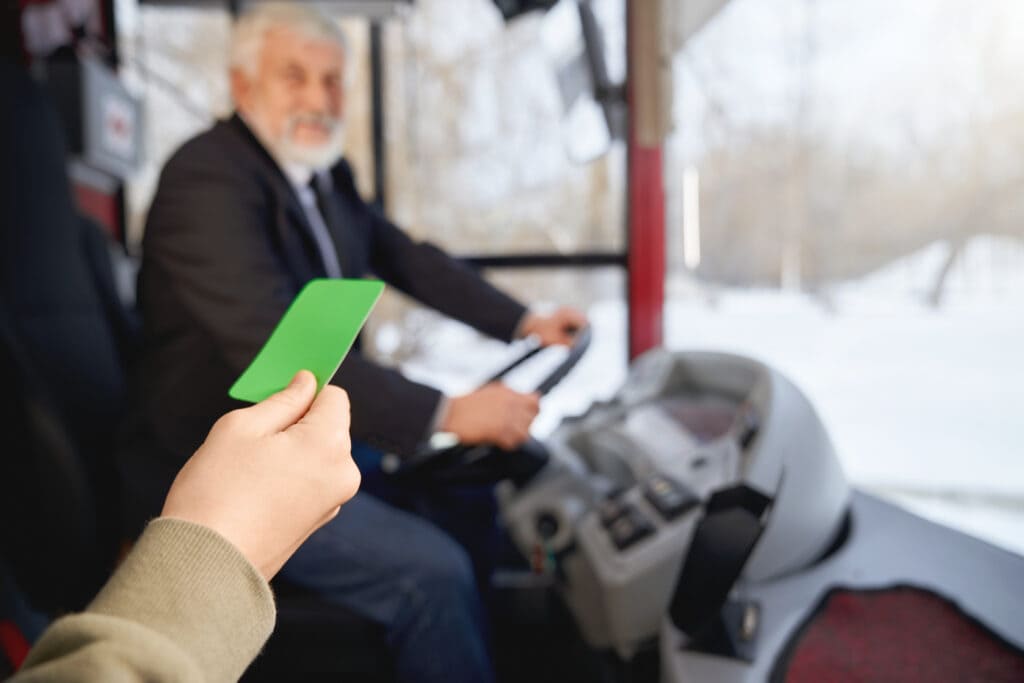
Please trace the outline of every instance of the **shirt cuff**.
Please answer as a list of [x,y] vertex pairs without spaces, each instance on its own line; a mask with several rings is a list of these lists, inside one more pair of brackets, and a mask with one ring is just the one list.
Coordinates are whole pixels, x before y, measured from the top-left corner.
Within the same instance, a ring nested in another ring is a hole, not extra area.
[[441,430],[447,418],[450,406],[450,397],[443,395],[439,400],[433,416],[429,424],[427,432],[429,438]]

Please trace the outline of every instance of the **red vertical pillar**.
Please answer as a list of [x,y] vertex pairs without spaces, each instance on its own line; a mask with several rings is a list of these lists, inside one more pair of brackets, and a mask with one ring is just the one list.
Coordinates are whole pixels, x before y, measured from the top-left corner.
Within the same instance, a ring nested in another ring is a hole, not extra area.
[[648,141],[653,136],[641,134],[639,128],[650,123],[659,99],[652,90],[658,87],[657,78],[652,72],[652,64],[657,64],[657,42],[650,40],[650,17],[645,15],[647,0],[627,0],[627,92],[629,113],[628,162],[627,182],[628,190],[628,259],[627,284],[629,339],[629,359],[663,343],[663,319],[665,280],[665,202],[663,178],[663,154],[660,140]]
[[663,343],[663,317],[665,282],[664,194],[662,172],[662,149],[658,147],[644,147],[636,144],[631,133],[628,164],[629,205],[628,214],[629,225],[628,266],[629,335],[629,359]]

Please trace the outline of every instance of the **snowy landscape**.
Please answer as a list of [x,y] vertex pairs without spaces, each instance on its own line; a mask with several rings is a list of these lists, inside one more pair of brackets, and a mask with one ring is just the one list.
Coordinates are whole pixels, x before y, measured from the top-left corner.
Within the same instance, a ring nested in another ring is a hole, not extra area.
[[[830,305],[805,295],[763,290],[702,291],[680,277],[671,282],[666,309],[665,344],[670,349],[713,349],[753,356],[782,371],[808,394],[827,425],[849,478],[855,484],[924,515],[1024,555],[1024,245],[999,238],[980,238],[967,250],[951,276],[951,297],[941,310],[922,303],[917,289],[944,254],[944,244],[935,244],[860,281],[837,288]],[[607,299],[590,307],[595,343],[574,372],[545,399],[533,433],[543,439],[565,415],[583,412],[592,401],[610,396],[620,386],[626,371],[625,302]],[[452,322],[432,327],[423,345],[429,351],[405,364],[411,376],[456,392],[470,390],[516,352],[498,343],[483,340],[466,327]],[[559,350],[509,379],[513,387],[526,391],[560,356]],[[972,260],[995,257],[1003,267],[979,269],[983,277],[972,276]]]

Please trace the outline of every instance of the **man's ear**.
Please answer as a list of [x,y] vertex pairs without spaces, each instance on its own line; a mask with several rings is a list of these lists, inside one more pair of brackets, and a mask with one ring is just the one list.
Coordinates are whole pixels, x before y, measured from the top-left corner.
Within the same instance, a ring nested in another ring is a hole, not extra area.
[[249,110],[252,96],[252,84],[250,79],[246,73],[241,68],[232,68],[229,73],[231,98],[235,106],[236,110],[243,113]]

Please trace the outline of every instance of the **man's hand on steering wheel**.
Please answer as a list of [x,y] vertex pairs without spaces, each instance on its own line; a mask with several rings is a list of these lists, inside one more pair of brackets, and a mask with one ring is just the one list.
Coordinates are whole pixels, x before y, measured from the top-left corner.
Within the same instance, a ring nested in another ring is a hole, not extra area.
[[520,332],[523,337],[536,336],[540,342],[542,346],[559,345],[569,346],[573,343],[576,332],[588,325],[587,318],[581,311],[568,307],[561,307],[550,314],[528,313],[520,328]]
[[505,450],[511,450],[519,446],[529,438],[529,427],[539,411],[539,396],[535,394],[523,394],[512,390],[503,384],[494,381],[471,393],[451,398],[442,425],[442,431],[454,433],[460,442],[468,445],[486,443],[496,445]]
[[[589,346],[592,334],[584,315],[571,309],[562,309],[549,316],[534,315],[525,328],[527,334],[534,334],[542,344],[567,343],[570,347],[564,359],[529,393],[519,393],[502,384],[503,378],[541,351],[542,345],[531,344],[476,391],[460,396],[447,398],[438,427],[437,440],[432,437],[429,446],[391,469],[391,475],[408,480],[428,481],[440,485],[463,483],[494,483],[507,479],[520,486],[543,468],[548,459],[548,452],[538,443],[526,448],[530,438],[529,427],[539,411],[539,401],[575,367]],[[506,451],[516,451],[516,457],[507,457]]]
[[[440,427],[440,431],[452,433],[463,445],[492,444],[504,450],[514,450],[529,439],[529,428],[539,411],[540,393],[523,394],[512,390],[500,382],[493,381],[471,393],[451,398]],[[524,319],[519,330],[521,336],[535,336],[542,346],[559,345],[572,346],[576,340],[577,333],[588,325],[587,318],[581,311],[567,307],[562,307],[549,314],[529,313]]]

